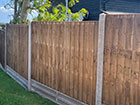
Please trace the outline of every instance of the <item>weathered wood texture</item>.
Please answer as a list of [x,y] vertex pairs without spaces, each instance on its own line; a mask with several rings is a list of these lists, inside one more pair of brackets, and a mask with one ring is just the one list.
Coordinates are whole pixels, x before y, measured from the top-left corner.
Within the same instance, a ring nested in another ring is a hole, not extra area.
[[97,55],[97,50],[98,28],[98,22],[91,22],[33,22],[32,25],[32,79],[33,79],[61,92],[79,100],[86,103],[90,105],[94,105],[95,104],[96,84],[96,77]]
[[5,64],[4,65],[5,62],[5,58],[4,60],[5,54],[5,32],[1,30],[0,31],[0,62],[4,68]]
[[27,77],[28,71],[27,72],[28,64],[28,25],[24,24],[15,25],[11,24],[8,24],[7,27],[7,65],[9,66],[18,73],[22,76],[26,78],[27,79],[28,75]]
[[104,63],[104,70],[103,89],[103,104],[110,105],[140,105],[140,55],[140,14],[129,14],[111,15],[111,14],[106,16],[106,25],[105,40],[105,44]]

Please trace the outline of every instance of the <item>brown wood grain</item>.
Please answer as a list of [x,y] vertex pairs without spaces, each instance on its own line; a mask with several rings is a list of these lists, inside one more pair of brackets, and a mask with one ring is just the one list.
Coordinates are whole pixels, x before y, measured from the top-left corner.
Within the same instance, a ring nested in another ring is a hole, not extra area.
[[17,72],[22,76],[26,78],[27,80],[27,72],[28,74],[27,70],[28,66],[27,68],[28,64],[27,65],[28,57],[27,59],[28,55],[27,57],[28,47],[28,25],[24,24],[15,25],[11,24],[7,25],[7,65],[9,66]]
[[96,71],[96,66],[97,60],[96,62],[97,46],[98,26],[98,22],[91,22],[33,22],[32,25],[32,58],[32,75],[33,79],[34,79],[50,87],[70,96],[86,103],[90,105],[94,105],[92,104],[95,103]]
[[139,77],[140,65],[139,67],[140,61],[139,53],[140,46],[139,42],[140,38],[140,29],[139,31],[140,25],[140,15],[138,14],[114,14],[116,15],[110,14],[107,15],[106,23],[105,42],[104,68],[103,91],[103,104],[110,105],[138,105],[140,104],[139,97],[140,90],[139,85]]
[[5,31],[0,30],[0,63],[1,63],[4,68],[5,66]]

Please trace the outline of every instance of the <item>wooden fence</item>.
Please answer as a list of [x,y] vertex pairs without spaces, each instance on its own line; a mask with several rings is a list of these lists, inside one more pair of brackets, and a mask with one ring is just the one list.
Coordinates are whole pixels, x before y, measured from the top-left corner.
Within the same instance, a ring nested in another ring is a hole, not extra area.
[[33,22],[32,25],[32,79],[44,84],[63,93],[79,100],[88,104],[93,105],[95,104],[96,82],[96,78],[97,52],[98,26],[98,22]]
[[[99,89],[99,93],[101,96],[99,100],[102,100],[101,104],[96,104],[97,105],[140,105],[140,100],[139,102],[140,94],[140,14],[106,14],[104,19],[103,26],[100,19],[100,27],[96,21],[88,22],[31,22],[31,30],[28,30],[28,25],[7,25],[7,61],[7,65],[14,69],[18,73],[22,76],[27,79],[27,73],[29,80],[30,74],[27,69],[28,65],[28,41],[30,42],[28,38],[28,31],[31,32],[31,87],[34,88],[35,84],[34,80],[40,83],[36,86],[36,90],[56,94],[56,97],[60,95],[58,92],[62,93],[73,98],[90,105],[95,105],[95,98],[97,103],[97,96],[98,84],[96,89],[96,85],[98,82],[103,89]],[[103,64],[103,68],[97,68],[97,62],[99,62],[97,59],[97,50],[100,45],[98,47],[98,41],[100,37],[98,37],[98,26],[99,28],[99,35],[102,34],[106,38],[99,41],[104,41],[104,48],[100,51],[104,50],[104,59],[103,61],[99,59]],[[2,41],[0,32],[0,53],[4,51],[1,46],[4,41]],[[97,75],[99,79],[103,77],[103,81],[96,81]],[[103,69],[103,75],[98,76]],[[44,86],[50,87],[49,90],[44,90],[47,88]],[[86,105],[84,104],[72,104],[75,105]],[[55,98],[56,102],[59,98]],[[65,104],[67,105],[72,105],[71,104]],[[0,54],[0,58],[2,57]],[[103,82],[103,86],[101,85]],[[65,98],[66,100],[69,98]]]
[[103,93],[103,104],[110,105],[140,105],[140,55],[140,14],[123,14],[121,15],[107,15],[106,18],[106,23],[105,28],[106,26],[105,37],[105,45],[104,64]]
[[4,68],[5,65],[5,34],[4,30],[0,30],[0,62]]
[[27,70],[28,66],[28,25],[24,24],[17,25],[11,24],[7,25],[6,29],[7,31],[6,35],[8,36],[6,36],[7,42],[7,65],[10,67],[22,76],[27,79],[28,75],[28,68]]

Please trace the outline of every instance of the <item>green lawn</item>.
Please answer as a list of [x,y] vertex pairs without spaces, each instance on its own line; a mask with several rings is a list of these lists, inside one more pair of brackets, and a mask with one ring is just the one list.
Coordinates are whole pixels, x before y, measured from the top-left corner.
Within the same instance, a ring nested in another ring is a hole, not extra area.
[[12,79],[5,73],[0,69],[0,105],[56,105],[56,104],[48,100],[43,98],[35,93],[31,92],[29,92],[18,84],[17,82]]

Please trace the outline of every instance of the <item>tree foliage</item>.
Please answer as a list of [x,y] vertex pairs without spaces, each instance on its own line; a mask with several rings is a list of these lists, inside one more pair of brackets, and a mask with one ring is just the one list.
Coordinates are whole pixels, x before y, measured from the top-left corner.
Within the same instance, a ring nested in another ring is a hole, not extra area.
[[[10,2],[4,7],[9,8],[13,8],[14,10],[13,20],[11,22],[16,24],[17,23],[25,22],[28,21],[27,18],[27,16],[29,13],[32,14],[32,11],[36,11],[38,14],[38,16],[33,18],[35,19],[33,20],[40,21],[64,21],[66,17],[65,12],[66,14],[66,9],[65,4],[61,3],[56,6],[54,6],[52,2],[56,2],[53,0],[10,0]],[[72,22],[73,21],[79,21],[80,19],[80,17],[85,16],[85,15],[87,12],[87,10],[83,8],[80,10],[78,11],[80,12],[73,13],[70,8],[68,8],[68,13],[67,18],[70,18]],[[77,3],[79,3],[79,0],[70,0],[69,3],[69,7],[75,6],[74,5]],[[29,1],[31,2],[28,2]]]

